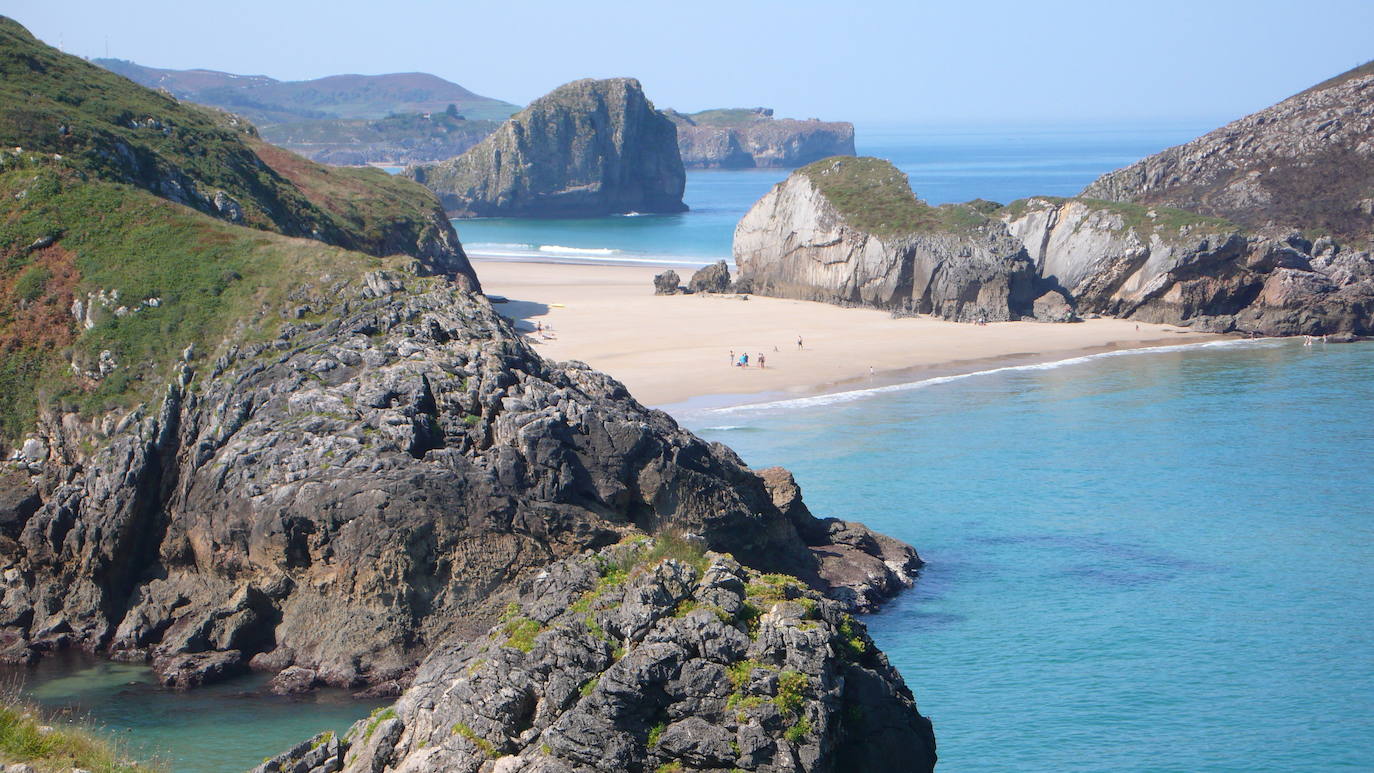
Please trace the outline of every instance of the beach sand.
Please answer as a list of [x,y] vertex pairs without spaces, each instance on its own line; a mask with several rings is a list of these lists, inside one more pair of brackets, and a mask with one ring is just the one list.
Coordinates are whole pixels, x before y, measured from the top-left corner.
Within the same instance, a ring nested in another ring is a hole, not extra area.
[[[1106,318],[1071,324],[1008,322],[981,326],[922,317],[894,319],[888,312],[758,296],[708,295],[654,296],[651,282],[657,268],[472,260],[486,293],[510,299],[493,307],[518,325],[544,356],[556,360],[578,359],[621,380],[641,403],[662,407],[702,397],[713,405],[868,387],[1009,365],[1059,360],[1109,350],[1208,341],[1219,337],[1175,327]],[[730,353],[750,355],[750,368],[733,367]],[[549,340],[533,333],[536,322],[552,330]],[[760,353],[767,367],[756,368]],[[678,269],[685,282],[691,271]]]

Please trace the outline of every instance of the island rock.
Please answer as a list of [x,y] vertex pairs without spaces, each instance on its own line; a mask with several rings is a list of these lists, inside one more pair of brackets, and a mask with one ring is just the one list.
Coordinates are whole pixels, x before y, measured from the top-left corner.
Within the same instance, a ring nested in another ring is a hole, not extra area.
[[513,116],[495,132],[462,155],[444,162],[408,167],[405,174],[433,189],[449,213],[460,217],[489,216],[553,217],[588,216],[634,212],[678,212],[687,210],[681,199],[686,182],[673,123],[647,100],[638,81],[627,77],[607,80],[584,79],[560,87]]

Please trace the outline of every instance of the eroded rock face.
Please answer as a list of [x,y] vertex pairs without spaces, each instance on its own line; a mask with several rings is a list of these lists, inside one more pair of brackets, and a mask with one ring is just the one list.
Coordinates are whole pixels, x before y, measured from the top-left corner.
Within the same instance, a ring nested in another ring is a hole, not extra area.
[[565,85],[532,103],[491,135],[459,157],[435,164],[410,166],[405,173],[433,190],[449,212],[457,216],[588,216],[632,212],[678,212],[686,210],[681,198],[686,183],[674,124],[647,100],[638,81],[628,78],[604,80],[581,80]]
[[722,554],[663,549],[662,541],[619,545],[555,564],[523,585],[503,621],[477,640],[444,644],[429,656],[396,705],[356,724],[328,754],[317,754],[333,738],[317,738],[265,763],[258,771],[504,771],[624,771],[745,769],[752,771],[930,771],[935,763],[935,744],[929,721],[919,714],[912,695],[858,623],[838,605],[784,577],[759,575]]
[[1169,149],[1100,178],[1083,191],[1085,197],[1171,206],[1225,218],[1250,228],[1319,228],[1359,250],[1367,249],[1374,232],[1374,79],[1374,64],[1367,64],[1265,109],[1240,119],[1188,143]]
[[1030,199],[1007,208],[1001,215],[1011,234],[1022,241],[1045,281],[1070,293],[1081,311],[1155,322],[1189,325],[1203,330],[1279,335],[1336,333],[1366,335],[1374,331],[1374,264],[1369,253],[1343,250],[1328,239],[1313,245],[1295,233],[1268,232],[1252,233],[1228,222],[1175,210],[1082,199]]
[[728,448],[696,439],[664,413],[643,408],[615,381],[578,363],[551,364],[538,357],[482,299],[443,279],[377,271],[357,281],[296,292],[302,315],[328,321],[287,323],[278,339],[232,347],[205,373],[181,366],[160,404],[84,423],[73,414],[47,414],[39,432],[50,452],[38,476],[20,470],[0,478],[0,656],[23,661],[44,650],[72,645],[131,661],[151,661],[168,684],[189,687],[250,666],[284,673],[278,683],[285,692],[316,683],[353,687],[404,683],[416,663],[439,642],[484,631],[512,594],[512,583],[559,558],[636,533],[672,526],[688,530],[755,567],[794,574],[861,609],[908,583],[920,559],[905,545],[893,553],[870,532],[870,578],[843,577],[826,558],[841,542],[825,524],[777,493],[779,482],[747,469]]
[[749,210],[736,227],[733,249],[741,283],[757,294],[913,311],[959,321],[1005,321],[1031,314],[1034,295],[1034,267],[1022,246],[999,221],[988,221],[959,230],[934,230],[924,233],[880,235],[854,228],[805,173],[796,172],[776,186]]

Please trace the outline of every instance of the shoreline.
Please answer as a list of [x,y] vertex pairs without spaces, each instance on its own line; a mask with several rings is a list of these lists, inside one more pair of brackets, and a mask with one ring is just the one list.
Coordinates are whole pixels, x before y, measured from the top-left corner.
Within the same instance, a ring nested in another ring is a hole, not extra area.
[[[770,297],[707,294],[654,296],[651,281],[660,268],[550,259],[534,262],[483,259],[475,256],[471,259],[487,293],[507,299],[493,306],[546,357],[556,360],[580,360],[620,380],[642,404],[675,411],[699,410],[868,389],[1011,366],[1042,364],[1109,352],[1240,338],[1117,319],[1098,319],[1075,323],[999,322],[980,326],[929,318],[894,318],[886,311]],[[731,366],[741,353],[748,353],[751,367]],[[759,354],[765,357],[767,368],[756,367]]]

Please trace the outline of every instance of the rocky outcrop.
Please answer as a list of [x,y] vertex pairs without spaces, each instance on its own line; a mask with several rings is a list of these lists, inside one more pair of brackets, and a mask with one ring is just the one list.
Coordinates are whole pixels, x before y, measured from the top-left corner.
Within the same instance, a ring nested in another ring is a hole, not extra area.
[[886,162],[867,158],[839,158],[817,162],[793,173],[756,203],[737,225],[733,249],[741,283],[758,294],[912,311],[960,321],[1013,320],[1032,313],[1035,286],[1033,263],[1002,223],[969,206],[929,207],[914,197],[902,173]]
[[695,293],[703,292],[710,293],[724,293],[729,291],[731,287],[731,280],[728,265],[723,259],[694,272],[688,284],[688,289]]
[[[615,381],[578,363],[555,365],[540,359],[482,299],[447,281],[392,271],[303,283],[292,292],[294,318],[275,339],[230,346],[203,371],[183,362],[158,404],[86,419],[50,406],[43,415],[29,461],[0,480],[0,655],[13,662],[68,645],[153,665],[168,685],[190,687],[245,667],[282,673],[283,691],[298,683],[355,686],[404,683],[416,663],[437,643],[484,631],[511,596],[513,584],[556,559],[636,533],[680,527],[757,569],[791,574],[860,610],[909,583],[920,562],[913,551],[850,523],[817,520],[796,503],[787,479],[751,471],[727,448],[696,439],[663,413],[643,408]],[[834,565],[834,551],[850,551],[844,568]]]
[[1374,232],[1374,61],[1314,87],[1266,109],[1240,119],[1188,143],[1167,150],[1099,178],[1082,193],[1087,197],[1178,208],[1225,218],[1253,230],[1267,227],[1317,229],[1359,250],[1367,249]]
[[999,214],[1013,236],[1023,242],[1040,275],[1049,284],[1068,292],[1082,311],[1223,332],[1244,332],[1264,335],[1335,334],[1369,335],[1374,329],[1374,264],[1369,253],[1344,250],[1327,238],[1314,245],[1297,233],[1272,231],[1254,233],[1229,222],[1174,209],[1094,200],[1041,198],[1013,203]]
[[673,122],[652,107],[635,79],[619,78],[607,80],[580,80],[560,87],[515,115],[496,132],[459,157],[438,164],[410,166],[405,173],[437,193],[445,208],[455,216],[590,216],[631,212],[681,212],[687,208],[682,202],[685,178]]
[[688,115],[666,110],[668,116],[677,124],[679,150],[686,168],[743,168],[766,167],[793,168],[832,156],[855,155],[854,126],[847,122],[824,122],[817,120],[774,119],[772,109],[756,108],[751,110],[710,110]]
[[676,271],[669,269],[654,276],[653,281],[655,289],[655,295],[672,295],[684,292],[685,288],[682,287],[680,278]]
[[342,740],[322,735],[264,763],[254,773],[285,771],[503,771],[631,771],[746,770],[768,773],[787,771],[930,771],[936,760],[934,736],[904,683],[857,622],[835,604],[786,577],[757,574],[725,555],[701,552],[684,539],[630,542],[555,564],[525,583],[507,608],[503,621],[476,640],[444,644],[425,660],[412,685],[395,705],[357,723]]

